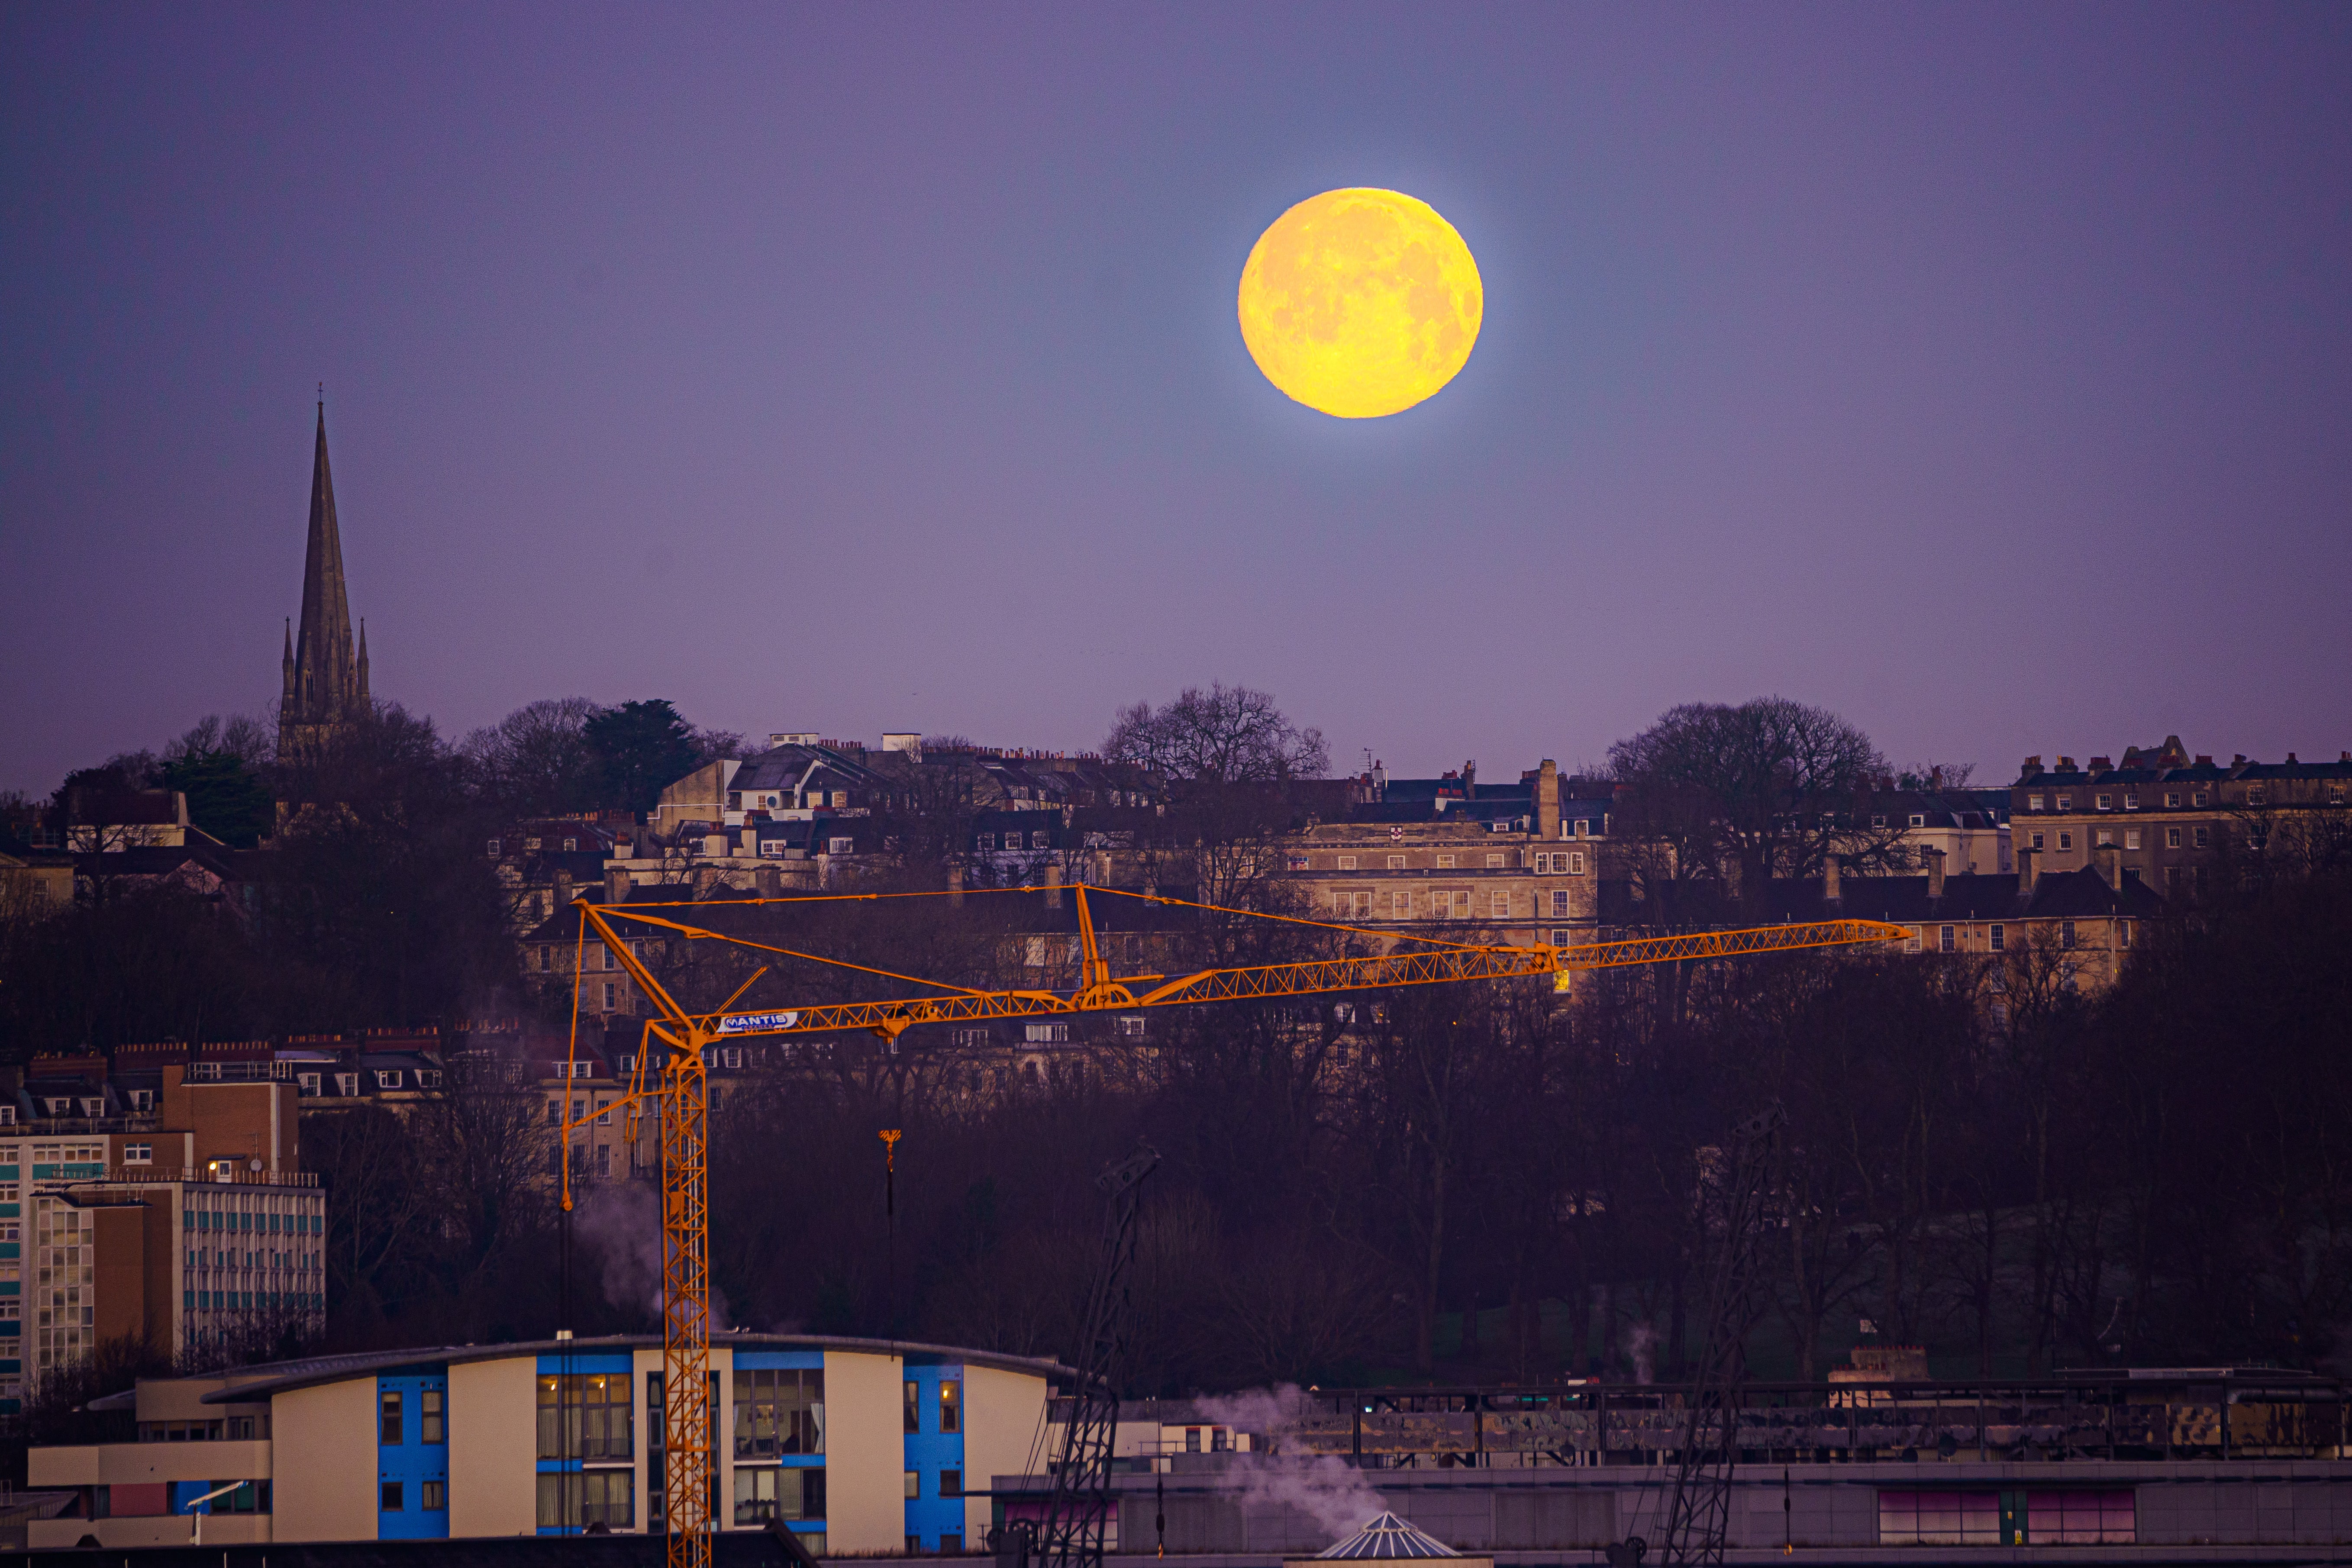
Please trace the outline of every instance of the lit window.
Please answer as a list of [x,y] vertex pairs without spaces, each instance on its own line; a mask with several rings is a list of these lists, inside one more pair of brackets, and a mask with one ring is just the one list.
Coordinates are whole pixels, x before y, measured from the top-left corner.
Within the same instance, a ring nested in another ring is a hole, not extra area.
[[[940,1385],[940,1429],[943,1434],[961,1431],[961,1384],[952,1380],[943,1380]],[[943,1476],[942,1496],[961,1496],[960,1472],[946,1472],[960,1477],[954,1491],[948,1490]]]

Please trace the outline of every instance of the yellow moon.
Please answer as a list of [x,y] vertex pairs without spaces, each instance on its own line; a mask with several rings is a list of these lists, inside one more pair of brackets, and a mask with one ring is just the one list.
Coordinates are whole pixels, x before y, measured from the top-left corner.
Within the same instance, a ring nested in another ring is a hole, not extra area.
[[1440,391],[1464,366],[1476,340],[1483,317],[1483,287],[1475,259],[1458,232],[1427,204],[1401,193],[1377,188],[1345,188],[1317,195],[1285,212],[1257,240],[1243,270],[1238,293],[1238,320],[1248,351],[1269,381],[1294,400],[1339,418],[1372,418],[1409,409]]

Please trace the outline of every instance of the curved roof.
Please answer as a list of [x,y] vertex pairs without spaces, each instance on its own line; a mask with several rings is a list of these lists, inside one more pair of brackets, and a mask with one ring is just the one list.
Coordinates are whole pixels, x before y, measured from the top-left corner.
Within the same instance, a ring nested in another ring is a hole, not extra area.
[[[489,1344],[415,1348],[317,1357],[238,1368],[221,1374],[231,1380],[228,1385],[202,1396],[205,1404],[244,1404],[262,1401],[276,1394],[421,1363],[453,1364],[531,1356],[661,1348],[660,1335],[623,1335]],[[919,1342],[845,1337],[719,1332],[712,1336],[713,1348],[828,1350],[949,1361],[958,1364],[1030,1373],[1055,1383],[1076,1376],[1075,1371],[1055,1361]]]
[[1317,1555],[1325,1559],[1379,1560],[1417,1558],[1457,1558],[1461,1554],[1391,1512],[1384,1511],[1370,1521],[1353,1536],[1336,1543]]

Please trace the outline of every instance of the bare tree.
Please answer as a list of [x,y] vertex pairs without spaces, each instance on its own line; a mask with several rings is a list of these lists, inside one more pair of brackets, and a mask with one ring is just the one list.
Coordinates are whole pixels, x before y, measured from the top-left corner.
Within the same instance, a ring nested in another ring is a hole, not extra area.
[[1176,700],[1159,708],[1141,701],[1120,712],[1102,747],[1106,760],[1150,768],[1173,780],[1197,784],[1277,784],[1320,776],[1328,767],[1328,752],[1319,730],[1296,726],[1266,692],[1217,683],[1206,691],[1189,687]]

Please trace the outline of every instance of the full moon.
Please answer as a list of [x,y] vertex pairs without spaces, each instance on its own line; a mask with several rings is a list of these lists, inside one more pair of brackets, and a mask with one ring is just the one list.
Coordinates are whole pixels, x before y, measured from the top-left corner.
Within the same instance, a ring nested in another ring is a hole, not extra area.
[[1292,399],[1339,418],[1373,418],[1409,409],[1437,393],[1461,370],[1475,343],[1483,316],[1483,287],[1475,260],[1458,231],[1427,204],[1401,193],[1377,188],[1345,188],[1316,195],[1286,210],[1257,240],[1242,272],[1237,317],[1248,350],[1265,378]]

